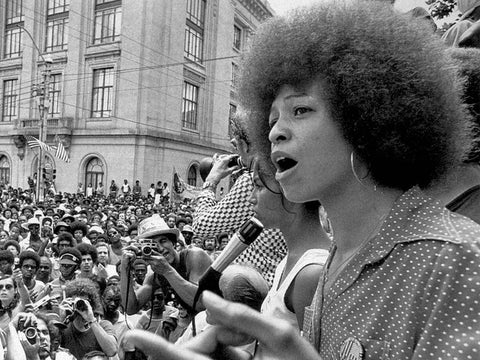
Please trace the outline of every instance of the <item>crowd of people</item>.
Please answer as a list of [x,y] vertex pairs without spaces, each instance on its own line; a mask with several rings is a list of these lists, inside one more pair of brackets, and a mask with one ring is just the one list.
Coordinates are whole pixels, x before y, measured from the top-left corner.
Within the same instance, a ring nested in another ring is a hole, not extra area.
[[[156,258],[147,253],[148,246],[156,255],[159,250],[169,261],[167,251],[174,260],[180,254],[188,255],[187,281],[197,281],[199,277],[228,244],[231,233],[223,232],[211,237],[196,236],[192,224],[195,207],[191,204],[172,205],[165,196],[157,203],[154,196],[135,194],[129,189],[116,196],[78,192],[74,194],[61,193],[46,197],[44,201],[34,203],[31,189],[14,189],[10,187],[2,189],[0,225],[0,327],[3,348],[15,348],[15,338],[6,339],[12,326],[17,330],[28,327],[37,327],[37,339],[30,345],[21,341],[25,353],[29,360],[35,346],[42,360],[56,354],[69,354],[77,359],[99,356],[126,358],[142,358],[140,353],[127,344],[122,348],[118,343],[127,329],[144,329],[160,335],[174,342],[180,337],[191,321],[193,313],[189,306],[165,280],[153,290],[149,283],[155,278]],[[162,247],[150,237],[156,235],[168,235]],[[86,303],[84,311],[77,309],[80,298]],[[49,341],[42,332],[44,325],[49,328]],[[131,261],[121,261],[125,253],[131,254]],[[130,289],[134,292],[129,299],[125,289]]]
[[[0,348],[7,359],[230,359],[477,359],[480,352],[480,305],[477,294],[480,290],[480,49],[450,49],[432,30],[431,21],[414,13],[399,14],[384,2],[361,0],[322,4],[267,21],[254,36],[249,50],[243,55],[239,91],[241,105],[230,126],[235,155],[214,155],[200,195],[193,203],[173,205],[168,201],[168,185],[159,182],[143,194],[138,182],[131,188],[127,180],[119,187],[112,181],[109,192],[79,187],[75,194],[55,194],[34,205],[31,190],[4,188],[1,199],[0,238]],[[257,239],[224,270],[214,287],[197,297],[205,273],[237,244],[236,231],[254,215],[265,227]],[[216,187],[223,178],[238,172],[234,186],[218,200]],[[476,20],[476,2],[460,1],[471,5],[469,21]],[[240,155],[241,161],[232,166],[232,157]]]

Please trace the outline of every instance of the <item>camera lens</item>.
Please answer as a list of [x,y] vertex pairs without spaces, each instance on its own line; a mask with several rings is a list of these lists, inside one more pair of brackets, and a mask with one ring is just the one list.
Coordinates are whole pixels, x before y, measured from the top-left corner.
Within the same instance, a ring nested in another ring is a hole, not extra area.
[[36,341],[37,333],[37,329],[33,327],[29,327],[24,330],[24,332],[26,337],[31,344],[34,344]]
[[152,252],[152,250],[151,246],[146,245],[142,247],[142,252],[143,256],[151,256]]
[[85,300],[81,299],[77,299],[75,302],[74,306],[75,310],[82,311],[86,311],[87,309],[87,304]]

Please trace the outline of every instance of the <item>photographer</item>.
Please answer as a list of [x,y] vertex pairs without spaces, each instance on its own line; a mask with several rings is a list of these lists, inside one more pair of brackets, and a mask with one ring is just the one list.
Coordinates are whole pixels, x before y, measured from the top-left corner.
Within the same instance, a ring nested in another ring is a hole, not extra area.
[[66,351],[60,348],[55,350],[55,354],[52,354],[52,346],[51,335],[48,326],[48,319],[42,314],[22,313],[16,315],[9,324],[9,334],[7,342],[7,360],[51,360],[52,358],[66,360],[74,360],[75,358]]
[[169,227],[159,215],[155,215],[142,221],[139,225],[139,241],[147,242],[155,249],[144,259],[151,267],[154,273],[148,274],[139,290],[134,292],[133,266],[136,256],[131,247],[127,247],[121,262],[121,285],[123,305],[128,315],[136,314],[152,298],[152,294],[162,285],[170,288],[166,294],[168,301],[172,300],[172,296],[176,297],[182,304],[191,310],[199,279],[212,262],[203,250],[196,248],[185,249],[179,252],[175,249],[179,234],[178,229]]
[[117,342],[112,325],[108,320],[99,320],[95,314],[97,312],[101,312],[101,305],[95,284],[90,279],[77,279],[68,283],[66,287],[66,295],[67,297],[61,305],[68,315],[64,321],[66,328],[61,330],[61,346],[69,349],[76,358],[80,359],[87,353],[96,350],[101,351],[111,358],[117,354]]

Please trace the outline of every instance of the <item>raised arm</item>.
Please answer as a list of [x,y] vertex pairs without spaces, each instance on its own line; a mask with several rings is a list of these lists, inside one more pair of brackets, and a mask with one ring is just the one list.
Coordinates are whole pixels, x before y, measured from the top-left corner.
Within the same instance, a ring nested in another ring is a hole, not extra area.
[[196,200],[197,204],[193,220],[193,227],[195,234],[202,237],[211,236],[215,236],[221,232],[231,232],[235,231],[242,225],[244,221],[254,215],[251,204],[247,201],[253,190],[253,185],[250,173],[244,173],[239,177],[230,191],[217,203],[214,192],[208,189],[203,191]]

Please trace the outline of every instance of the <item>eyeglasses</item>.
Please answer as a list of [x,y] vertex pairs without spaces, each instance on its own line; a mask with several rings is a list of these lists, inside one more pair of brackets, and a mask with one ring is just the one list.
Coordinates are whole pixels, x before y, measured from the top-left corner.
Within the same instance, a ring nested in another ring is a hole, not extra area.
[[112,236],[114,236],[118,234],[118,232],[111,232],[107,235]]
[[7,285],[0,284],[0,291],[4,289],[5,288],[7,290],[11,290],[15,287],[11,284],[5,284]]

